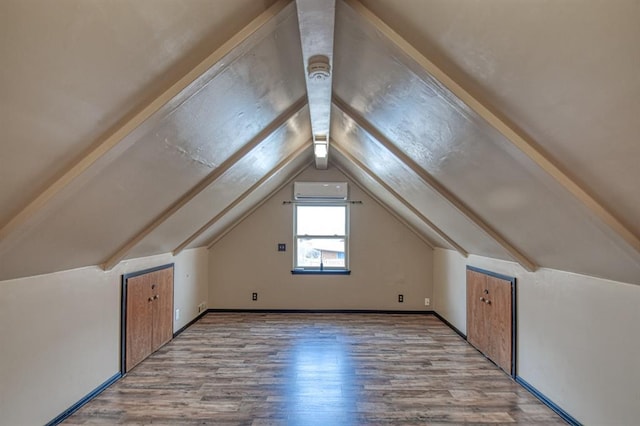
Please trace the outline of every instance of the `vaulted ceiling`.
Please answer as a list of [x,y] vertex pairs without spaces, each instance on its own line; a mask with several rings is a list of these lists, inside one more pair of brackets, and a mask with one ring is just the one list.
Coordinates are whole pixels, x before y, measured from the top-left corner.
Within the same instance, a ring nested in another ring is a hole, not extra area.
[[[0,280],[96,264],[108,270],[124,259],[215,244],[216,240],[307,167],[314,167],[313,142],[320,124],[330,123],[328,167],[336,167],[433,246],[518,262],[529,271],[545,267],[640,284],[640,72],[640,3],[635,0],[608,2],[558,2],[370,0],[323,2],[234,0],[38,1],[6,0],[0,3],[0,136]],[[307,65],[316,45],[331,61],[330,83],[319,89],[309,81]]]

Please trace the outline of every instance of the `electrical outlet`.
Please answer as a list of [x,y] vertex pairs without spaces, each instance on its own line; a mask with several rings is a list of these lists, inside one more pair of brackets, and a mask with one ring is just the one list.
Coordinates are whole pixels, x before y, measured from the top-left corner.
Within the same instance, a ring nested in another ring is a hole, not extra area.
[[285,252],[286,250],[286,244],[284,243],[278,243],[278,251],[281,252]]
[[424,300],[425,306],[430,306],[430,298],[425,298],[425,302]]
[[399,294],[398,297],[398,301],[399,303],[403,303],[404,299],[404,296],[401,294]]
[[254,292],[253,294],[252,292],[252,299],[253,301],[257,301],[258,299],[258,293]]
[[206,302],[203,302],[198,305],[198,313],[199,313],[203,312],[206,308]]
[[175,320],[179,320],[180,318],[180,309],[176,309],[175,312]]

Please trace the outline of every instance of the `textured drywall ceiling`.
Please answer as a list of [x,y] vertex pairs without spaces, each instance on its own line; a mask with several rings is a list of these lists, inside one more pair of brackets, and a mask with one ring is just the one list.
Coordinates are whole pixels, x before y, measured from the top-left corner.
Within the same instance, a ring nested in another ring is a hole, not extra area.
[[[304,78],[295,8],[290,4],[250,34],[218,62],[126,136],[114,148],[68,185],[17,232],[0,241],[0,279],[41,273],[104,262],[183,196],[249,145],[254,147],[232,162],[228,171],[213,183],[223,181],[225,185],[211,185],[199,195],[220,204],[211,209],[214,213],[271,170],[277,162],[309,139],[308,111],[304,105]],[[166,251],[167,246],[190,236],[193,231],[210,219],[202,203],[196,199],[182,207],[191,213],[162,240],[147,241],[137,253],[147,255]],[[191,221],[196,216],[201,223]]]
[[0,127],[2,134],[2,154],[0,158],[0,223],[4,223],[59,174],[126,117],[158,95],[265,9],[273,1],[229,0],[176,2],[171,0],[104,1],[98,0],[34,1],[4,0],[0,4],[0,83],[2,87],[0,99]]
[[[361,12],[357,2],[337,0],[334,38],[332,134],[344,155],[329,148],[337,164],[433,245],[519,262],[528,268],[548,267],[640,284],[640,255],[629,241],[640,234],[640,143],[640,72],[640,5],[637,1],[593,2],[534,2],[438,0],[363,1],[382,19],[382,25]],[[175,250],[182,242],[191,248],[210,243],[294,175],[308,161],[303,149],[311,137],[299,23],[295,2],[210,0],[113,2],[74,0],[60,2],[8,0],[0,3],[0,94],[0,144],[0,280]],[[418,56],[399,46],[394,30],[453,80],[545,153],[631,231],[631,239],[568,190],[466,102],[426,71]],[[116,130],[124,132],[116,146],[62,185],[54,185],[53,195],[31,210],[24,207],[94,147],[109,139]],[[222,212],[226,213],[199,237],[188,238]],[[154,110],[136,125],[128,125],[145,106]],[[182,88],[172,92],[173,83],[192,74]],[[281,163],[300,149],[300,155],[285,164]],[[406,205],[394,198],[393,192],[404,197]]]
[[434,61],[458,82],[522,130],[590,189],[640,235],[640,169],[636,166],[640,160],[640,72],[640,2],[635,0],[595,1],[525,1],[489,0],[472,2],[461,0],[363,0],[362,2],[416,48]]
[[[548,267],[629,281],[637,281],[640,273],[638,255],[613,232],[600,225],[589,210],[564,190],[562,186],[480,116],[439,83],[414,60],[401,50],[377,28],[348,6],[341,3],[337,9],[334,96],[365,124],[393,144],[478,215],[481,220],[505,237],[534,263]],[[495,250],[475,245],[478,240],[461,226],[447,224],[454,216],[433,202],[422,204],[422,198],[429,194],[428,184],[418,189],[409,171],[404,171],[385,149],[369,146],[370,136],[363,133],[359,126],[334,111],[335,138],[346,138],[345,145],[365,162],[371,162],[369,167],[397,190],[408,192],[412,203],[450,235],[454,240],[469,252],[480,252],[492,257],[501,257]]]

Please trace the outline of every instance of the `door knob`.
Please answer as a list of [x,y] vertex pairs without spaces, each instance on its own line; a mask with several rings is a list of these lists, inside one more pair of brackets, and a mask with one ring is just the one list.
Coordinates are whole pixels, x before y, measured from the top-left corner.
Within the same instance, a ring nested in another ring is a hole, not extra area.
[[152,296],[151,298],[150,296],[148,299],[149,302],[152,302],[153,300]]
[[153,296],[154,301],[155,300],[159,299],[159,294],[158,296],[157,294]]
[[491,301],[489,299],[485,299],[485,303],[487,304],[491,304]]
[[486,299],[484,297],[480,297],[480,301],[483,302],[485,302]]

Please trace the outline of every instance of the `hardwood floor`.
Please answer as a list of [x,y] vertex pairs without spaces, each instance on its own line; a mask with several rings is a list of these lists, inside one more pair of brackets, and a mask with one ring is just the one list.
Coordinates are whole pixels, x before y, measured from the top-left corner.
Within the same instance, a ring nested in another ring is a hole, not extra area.
[[135,368],[126,376],[66,420],[65,425],[103,424],[204,425],[407,425],[481,423],[565,424],[561,419],[435,317],[423,315],[368,314],[300,314],[210,313]]

